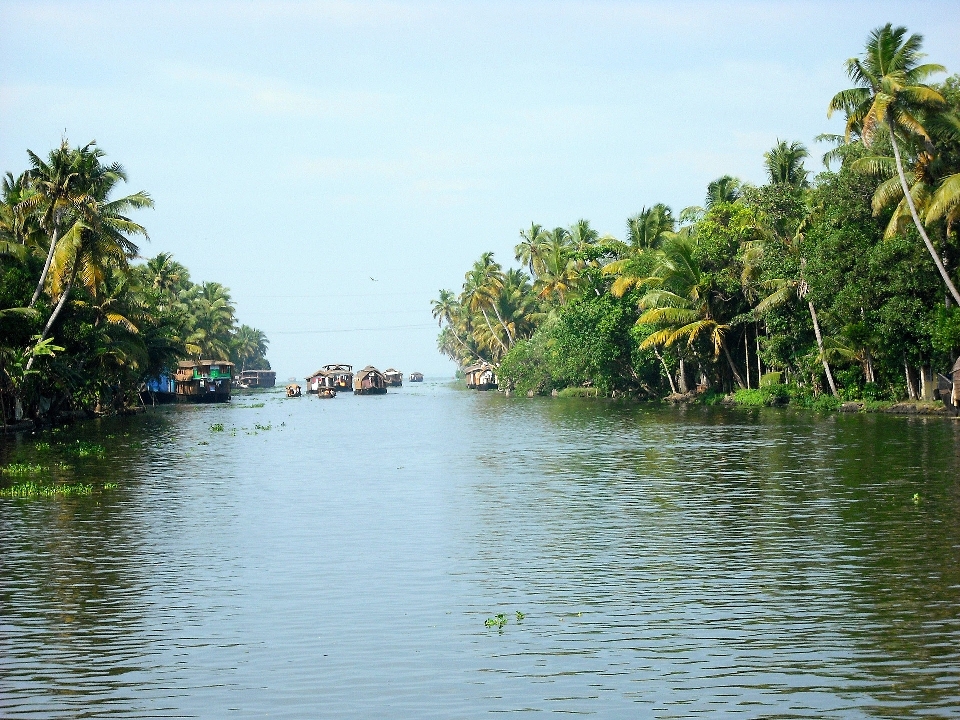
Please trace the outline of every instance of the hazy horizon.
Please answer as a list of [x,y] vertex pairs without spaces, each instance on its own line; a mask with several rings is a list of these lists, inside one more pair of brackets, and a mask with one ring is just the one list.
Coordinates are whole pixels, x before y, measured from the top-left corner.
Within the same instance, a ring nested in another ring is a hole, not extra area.
[[822,170],[816,134],[841,131],[841,118],[826,119],[827,101],[848,84],[843,61],[861,52],[869,31],[889,21],[924,35],[928,59],[960,73],[960,13],[948,2],[764,3],[436,3],[14,2],[0,4],[0,172],[26,169],[28,148],[44,156],[65,134],[74,145],[94,140],[130,173],[126,190],[151,192],[157,208],[137,215],[152,237],[140,246],[144,257],[171,251],[197,281],[214,280],[230,287],[239,321],[265,330],[270,340],[269,358],[279,378],[301,377],[323,364],[340,361],[450,377],[455,367],[437,352],[429,302],[441,287],[458,290],[468,266],[485,250],[510,266],[519,230],[533,221],[552,228],[586,218],[601,232],[623,236],[626,217],[659,201],[680,208],[702,202],[707,182],[726,173],[756,184],[763,181],[762,156],[778,139],[804,142],[810,149],[809,171]]

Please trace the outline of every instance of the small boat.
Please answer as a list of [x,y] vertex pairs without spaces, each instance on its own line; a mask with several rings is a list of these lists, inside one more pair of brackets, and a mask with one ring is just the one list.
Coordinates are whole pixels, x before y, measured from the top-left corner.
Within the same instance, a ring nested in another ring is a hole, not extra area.
[[423,382],[424,378],[423,373],[416,371],[409,374],[408,380],[411,382]]
[[403,373],[392,368],[389,368],[383,373],[387,387],[402,387]]
[[372,366],[368,366],[357,373],[354,379],[354,395],[384,394],[387,392],[386,381],[383,374],[379,370]]
[[336,397],[337,393],[335,389],[331,387],[320,387],[317,392],[317,397],[320,399],[331,399]]
[[300,386],[294,383],[286,386],[286,396],[289,398],[297,397],[301,397],[302,394]]

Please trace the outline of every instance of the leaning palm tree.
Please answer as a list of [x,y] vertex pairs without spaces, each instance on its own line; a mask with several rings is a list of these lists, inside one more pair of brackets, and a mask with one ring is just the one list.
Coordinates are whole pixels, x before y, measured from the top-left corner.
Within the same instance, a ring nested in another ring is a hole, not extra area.
[[494,330],[487,312],[492,299],[488,272],[479,261],[466,274],[460,301],[463,306],[471,313],[480,312],[489,331],[488,344],[493,347],[492,342],[495,341],[505,354],[508,348],[504,342]]
[[783,184],[801,188],[808,186],[807,174],[802,161],[810,155],[803,143],[795,142],[789,143],[779,140],[771,150],[764,154],[764,162],[770,184]]
[[898,180],[913,221],[946,286],[959,306],[960,295],[929,238],[919,216],[904,169],[899,143],[915,137],[929,145],[931,137],[918,118],[919,113],[944,105],[944,97],[923,82],[932,74],[946,71],[943,66],[936,64],[921,64],[922,35],[914,34],[907,37],[907,29],[888,24],[871,32],[862,58],[852,58],[847,61],[847,73],[856,86],[837,93],[828,106],[828,118],[834,111],[844,111],[846,115],[846,138],[856,133],[868,147],[877,133],[884,131],[891,143]]

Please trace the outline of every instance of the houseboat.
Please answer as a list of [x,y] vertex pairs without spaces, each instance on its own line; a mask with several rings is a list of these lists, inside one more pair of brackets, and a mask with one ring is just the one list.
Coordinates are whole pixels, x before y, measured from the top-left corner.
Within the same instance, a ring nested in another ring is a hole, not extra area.
[[242,389],[271,388],[275,387],[276,381],[276,372],[268,370],[243,370],[236,382],[237,387]]
[[483,362],[463,368],[466,382],[468,388],[479,390],[486,390],[497,389],[498,386],[494,368],[486,362]]
[[148,404],[152,405],[165,404],[176,402],[176,393],[174,376],[163,374],[145,382],[140,391],[140,398],[144,405]]
[[424,378],[423,374],[421,372],[415,371],[410,374],[408,378],[409,382],[423,382]]
[[198,360],[196,361],[180,361],[174,379],[176,397],[178,402],[230,402],[234,365],[230,361],[214,360]]
[[353,388],[354,382],[354,376],[352,370],[352,365],[344,364],[331,364],[323,366],[322,369],[334,375],[334,386],[337,391],[349,391]]
[[335,393],[337,389],[336,382],[336,378],[335,374],[324,369],[320,369],[306,378],[307,388],[307,392],[311,394],[316,394],[325,389],[331,390]]
[[368,366],[357,373],[354,379],[354,395],[386,394],[387,390],[386,381],[384,375],[379,370],[372,366]]
[[291,398],[298,398],[302,396],[301,388],[298,384],[292,383],[287,385],[285,389],[286,397]]
[[403,373],[392,368],[389,368],[383,373],[387,387],[402,387]]

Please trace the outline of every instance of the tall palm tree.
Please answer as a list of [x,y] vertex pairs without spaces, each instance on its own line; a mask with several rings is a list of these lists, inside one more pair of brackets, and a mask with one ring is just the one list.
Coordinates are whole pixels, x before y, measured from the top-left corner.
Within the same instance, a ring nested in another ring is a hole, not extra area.
[[916,33],[907,37],[907,28],[893,27],[890,23],[871,32],[862,58],[850,58],[846,64],[847,74],[856,86],[837,93],[828,106],[828,118],[834,111],[844,111],[846,115],[846,136],[856,133],[868,147],[877,133],[885,130],[892,147],[897,174],[905,200],[915,225],[944,282],[956,303],[960,306],[960,295],[927,234],[919,216],[904,169],[899,144],[901,140],[917,137],[929,145],[931,137],[918,118],[919,113],[944,105],[944,97],[923,82],[932,74],[946,71],[942,65],[921,63],[922,36]]
[[540,263],[540,253],[547,236],[547,232],[541,225],[531,222],[530,228],[520,230],[521,242],[515,246],[515,259],[528,267],[531,275],[536,276]]
[[662,203],[658,203],[649,208],[644,207],[641,212],[627,219],[627,240],[632,247],[648,249],[658,247],[665,234],[673,232],[676,227],[671,208]]
[[771,150],[764,154],[765,167],[771,184],[783,184],[800,188],[808,186],[808,174],[803,165],[803,160],[810,156],[805,146],[799,142],[788,143],[784,141],[778,140],[776,145]]
[[444,322],[448,323],[445,330],[449,331],[449,335],[454,339],[461,352],[454,353],[461,362],[472,360],[476,354],[463,337],[469,333],[464,316],[463,307],[457,299],[453,292],[445,289],[440,289],[437,299],[431,301],[433,317],[438,320],[438,325],[443,326]]
[[496,300],[503,288],[504,276],[501,266],[493,260],[493,252],[484,252],[474,267],[482,268],[485,279],[484,283],[488,300],[501,326],[506,333],[508,349],[513,344],[514,340],[512,335],[499,310]]
[[544,248],[542,272],[537,279],[536,286],[539,297],[546,300],[554,298],[563,306],[577,290],[580,284],[580,268],[571,253],[571,246],[565,241],[566,235],[555,231]]
[[491,293],[492,289],[490,284],[488,271],[483,265],[482,261],[477,261],[471,270],[466,273],[460,302],[471,312],[475,313],[480,311],[490,335],[486,339],[492,350],[494,340],[504,353],[509,349],[493,328],[486,310],[492,301]]
[[719,203],[730,203],[735,202],[741,197],[743,183],[738,179],[728,175],[724,175],[708,184],[705,200],[705,207],[708,209]]

